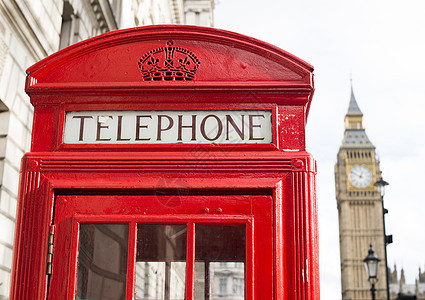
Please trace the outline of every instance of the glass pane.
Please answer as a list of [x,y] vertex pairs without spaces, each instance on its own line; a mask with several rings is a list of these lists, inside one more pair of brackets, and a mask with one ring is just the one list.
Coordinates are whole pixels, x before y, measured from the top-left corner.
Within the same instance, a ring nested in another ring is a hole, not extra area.
[[195,264],[195,269],[194,290],[194,299],[199,300],[205,300],[205,263],[203,262],[196,261]]
[[187,230],[186,225],[162,225],[140,224],[137,227],[137,248],[136,267],[135,290],[135,300],[185,300],[186,253],[186,248]]
[[77,273],[76,295],[76,299],[109,300],[114,300],[125,299],[127,264],[128,242],[128,225],[124,224],[80,224],[80,232]]
[[245,299],[245,225],[196,225],[195,236],[195,289],[194,294],[196,300],[241,300]]

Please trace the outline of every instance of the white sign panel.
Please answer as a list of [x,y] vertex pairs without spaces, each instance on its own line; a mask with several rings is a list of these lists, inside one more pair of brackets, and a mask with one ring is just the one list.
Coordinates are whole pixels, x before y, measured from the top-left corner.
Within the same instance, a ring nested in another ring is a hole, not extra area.
[[205,144],[209,143],[230,144],[245,144],[272,143],[272,112],[268,110],[253,110],[223,111],[218,111],[71,111],[66,113],[63,142],[67,144],[147,144],[170,143]]

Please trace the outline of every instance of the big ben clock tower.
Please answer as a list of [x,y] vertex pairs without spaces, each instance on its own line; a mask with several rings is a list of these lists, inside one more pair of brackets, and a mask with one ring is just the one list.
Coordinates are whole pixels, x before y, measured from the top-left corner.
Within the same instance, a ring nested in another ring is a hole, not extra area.
[[335,167],[336,198],[339,215],[339,222],[342,296],[343,300],[362,300],[371,298],[370,285],[363,261],[368,253],[370,243],[381,261],[379,266],[376,299],[386,299],[386,278],[385,261],[385,254],[382,199],[374,184],[380,177],[381,171],[375,153],[375,148],[367,136],[363,124],[363,115],[360,110],[351,87],[351,97],[348,110],[345,119],[345,129],[343,141],[339,150]]

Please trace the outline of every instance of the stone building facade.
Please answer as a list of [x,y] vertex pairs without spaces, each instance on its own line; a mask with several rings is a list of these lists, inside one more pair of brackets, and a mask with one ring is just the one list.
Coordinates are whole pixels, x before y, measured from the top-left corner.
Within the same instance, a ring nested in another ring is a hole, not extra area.
[[370,285],[363,261],[368,253],[369,245],[372,245],[375,252],[382,262],[379,267],[378,274],[379,280],[376,284],[376,299],[387,299],[386,286],[385,253],[383,218],[383,199],[374,184],[381,176],[380,165],[375,153],[375,147],[369,139],[363,125],[363,115],[357,103],[352,88],[351,97],[348,110],[345,119],[345,128],[344,137],[337,156],[337,162],[335,166],[335,178],[336,196],[339,219],[341,279],[342,300],[351,300],[370,299]]
[[415,299],[414,297],[415,295],[417,300],[425,300],[425,270],[423,273],[420,267],[418,273],[418,278],[416,279],[414,284],[407,284],[405,277],[404,271],[403,267],[400,271],[400,276],[398,276],[398,270],[395,264],[393,268],[389,270],[389,277],[390,299],[393,300],[402,299],[410,297],[410,299]]
[[26,68],[47,56],[69,45],[105,32],[122,28],[155,24],[184,24],[213,26],[214,0],[21,0],[0,0],[0,299],[8,299],[14,235],[14,225],[16,213],[20,160],[24,153],[30,150],[33,112],[29,99],[24,91]]

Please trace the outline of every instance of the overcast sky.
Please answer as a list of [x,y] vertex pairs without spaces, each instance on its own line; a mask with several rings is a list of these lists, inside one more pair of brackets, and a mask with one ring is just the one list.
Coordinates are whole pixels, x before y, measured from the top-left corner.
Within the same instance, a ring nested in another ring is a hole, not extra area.
[[394,243],[388,246],[388,259],[390,267],[394,264],[405,269],[407,283],[414,284],[419,268],[425,269],[425,195],[422,188],[425,181],[425,97],[424,93],[425,47],[425,1],[421,0],[354,0],[350,1],[344,0],[221,0],[215,9],[215,27],[248,35],[273,44],[303,59],[315,67],[315,93],[307,127],[308,150],[318,161],[318,192],[320,248],[321,290],[322,299],[340,299],[340,280],[338,226],[333,170],[338,150],[343,137],[345,116],[350,98],[350,77],[352,77],[355,96],[363,113],[366,132],[374,145],[380,158],[384,179],[390,183],[385,196],[385,207],[389,209],[387,217],[387,234],[394,234]]

